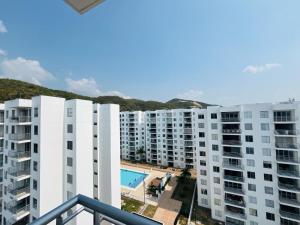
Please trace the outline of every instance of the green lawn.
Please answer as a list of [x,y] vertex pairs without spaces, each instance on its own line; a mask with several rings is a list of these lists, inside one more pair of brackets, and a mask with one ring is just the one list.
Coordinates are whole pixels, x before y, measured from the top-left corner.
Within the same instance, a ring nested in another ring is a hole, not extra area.
[[182,207],[180,213],[181,216],[188,217],[189,215],[190,207],[191,205],[194,188],[195,182],[196,180],[192,178],[193,179],[191,179],[184,183],[178,183],[174,192],[172,198],[178,200],[182,202]]
[[132,212],[138,213],[140,209],[143,205],[143,202],[141,202],[137,200],[122,196],[122,204],[121,209],[125,211],[133,213]]
[[144,216],[151,218],[153,218],[154,215],[157,209],[157,207],[158,206],[148,205],[143,213]]

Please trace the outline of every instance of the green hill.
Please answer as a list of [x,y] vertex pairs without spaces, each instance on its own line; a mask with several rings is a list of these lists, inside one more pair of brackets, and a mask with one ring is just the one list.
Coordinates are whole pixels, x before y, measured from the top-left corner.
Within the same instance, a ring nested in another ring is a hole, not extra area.
[[0,79],[0,102],[17,98],[30,98],[39,95],[43,95],[61,97],[68,99],[81,99],[90,100],[94,102],[102,104],[106,103],[110,103],[119,104],[121,108],[121,111],[131,111],[140,110],[144,111],[149,110],[165,109],[186,108],[190,108],[194,107],[199,108],[206,108],[209,104],[204,103],[195,101],[179,99],[173,99],[165,103],[156,101],[145,101],[137,99],[124,99],[120,97],[116,96],[107,96],[91,97],[75,94],[75,93],[58,90],[55,90],[44,87],[21,81],[17,80],[7,79]]

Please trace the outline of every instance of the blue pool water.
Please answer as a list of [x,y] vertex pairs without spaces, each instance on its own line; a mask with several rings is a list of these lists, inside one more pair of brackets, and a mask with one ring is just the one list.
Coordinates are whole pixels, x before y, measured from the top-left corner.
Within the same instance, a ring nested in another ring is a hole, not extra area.
[[147,174],[135,171],[123,169],[121,169],[121,185],[127,187],[131,188],[135,188],[149,175]]

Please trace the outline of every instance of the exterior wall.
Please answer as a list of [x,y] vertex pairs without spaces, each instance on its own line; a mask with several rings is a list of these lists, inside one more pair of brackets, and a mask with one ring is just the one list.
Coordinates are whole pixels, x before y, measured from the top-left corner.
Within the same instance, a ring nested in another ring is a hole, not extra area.
[[[64,201],[65,201],[78,194],[82,194],[89,197],[93,197],[93,129],[93,106],[91,101],[79,100],[67,100],[65,106],[65,113],[64,117],[65,121],[64,126],[64,175]],[[92,223],[92,216],[87,213],[82,213],[74,219],[71,223],[84,224],[88,224]],[[68,141],[72,141],[72,150],[68,149]],[[71,177],[71,181],[68,181],[68,176]],[[68,160],[71,164],[68,165]],[[68,125],[70,130],[68,132]]]
[[3,167],[4,159],[3,155],[4,139],[4,104],[0,104],[0,223],[1,225],[2,217],[2,208],[3,200],[2,202],[3,194]]
[[119,105],[108,104],[106,105],[95,106],[98,110],[98,124],[97,131],[98,139],[97,164],[95,165],[96,173],[98,176],[97,185],[98,189],[97,198],[103,202],[119,208],[121,207],[121,197],[120,174],[120,130],[119,109]]
[[[205,138],[205,145],[197,148],[197,171],[198,193],[198,205],[212,209],[212,218],[231,224],[245,224],[249,225],[264,224],[298,224],[300,220],[298,182],[299,184],[299,156],[297,151],[299,147],[299,109],[300,103],[295,102],[276,104],[256,104],[227,107],[208,107],[206,116],[204,120],[206,129]],[[290,117],[274,117],[277,111],[282,116],[281,112],[289,112]],[[209,175],[209,185],[201,181]],[[207,163],[200,162],[208,156]],[[290,188],[285,187],[282,182],[288,183]],[[237,115],[228,119],[228,115]],[[205,199],[211,199],[210,203]]]
[[[59,98],[42,96],[32,98],[32,127],[38,126],[38,134],[35,135],[32,128],[31,147],[32,151],[31,152],[31,199],[30,203],[31,221],[35,218],[37,218],[56,207],[63,202],[63,194],[62,190],[63,182],[63,151],[64,105],[65,101],[63,98]],[[33,199],[37,199],[37,206],[35,207],[33,203]],[[36,152],[34,151],[36,143],[38,147]],[[34,165],[36,161],[37,167],[35,170]],[[37,187],[34,188],[35,181]]]
[[[120,115],[120,131],[121,137],[120,141],[121,151],[121,155],[122,159],[129,160],[144,160],[145,158],[145,127],[144,117],[145,113],[140,111],[135,111],[137,112],[121,112]],[[142,155],[141,150],[143,150],[144,152]]]

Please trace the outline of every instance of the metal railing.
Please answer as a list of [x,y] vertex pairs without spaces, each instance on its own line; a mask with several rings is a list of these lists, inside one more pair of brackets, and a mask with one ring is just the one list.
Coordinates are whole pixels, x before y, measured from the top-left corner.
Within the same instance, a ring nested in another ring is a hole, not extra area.
[[232,157],[237,157],[241,158],[242,157],[242,153],[240,152],[232,152],[234,151],[231,152],[223,151],[223,156]]
[[9,151],[8,154],[9,157],[17,159],[24,158],[29,158],[31,156],[30,151]]
[[244,178],[243,177],[228,175],[224,175],[224,179],[227,180],[241,182],[245,181],[244,180]]
[[300,177],[300,175],[299,171],[294,170],[290,169],[280,169],[278,168],[277,172],[279,175],[291,177]]
[[279,211],[281,215],[282,216],[288,218],[297,219],[295,220],[300,220],[300,214],[295,214],[297,213],[290,212],[280,209],[280,211]]
[[[112,206],[103,203],[91,198],[82,195],[78,195],[64,203],[31,223],[31,225],[44,225],[49,223],[55,220],[57,225],[62,225],[67,223],[70,221],[83,211],[93,214],[93,220],[94,218],[93,225],[99,224],[103,221],[106,221],[116,225],[122,225],[126,224],[131,225],[161,225],[161,223],[155,221],[147,218],[126,212]],[[62,214],[66,213],[68,210],[72,209],[75,205],[79,205],[83,206],[64,219],[63,220]]]
[[296,120],[290,116],[274,116],[274,121],[277,122],[292,122]]
[[295,156],[289,156],[281,155],[277,155],[276,158],[277,161],[285,162],[298,163],[300,162],[300,158],[299,158]]
[[18,134],[9,134],[9,139],[12,140],[19,141],[26,140],[30,140],[31,138],[31,133],[20,133]]
[[20,123],[31,122],[31,116],[18,116],[16,117],[10,117],[10,121],[13,122]]
[[242,144],[240,140],[224,140],[222,141],[223,145],[241,145]]
[[240,122],[240,118],[236,117],[228,117],[226,118],[222,118],[221,121],[224,122]]
[[222,129],[222,132],[228,134],[240,134],[241,132],[241,130],[239,129]]
[[296,135],[300,132],[298,130],[294,130],[282,129],[276,129],[275,131],[274,129],[274,134],[277,135]]

